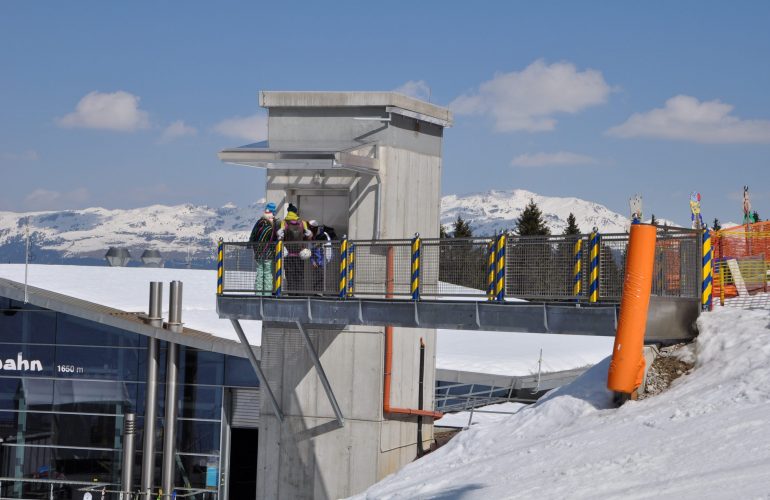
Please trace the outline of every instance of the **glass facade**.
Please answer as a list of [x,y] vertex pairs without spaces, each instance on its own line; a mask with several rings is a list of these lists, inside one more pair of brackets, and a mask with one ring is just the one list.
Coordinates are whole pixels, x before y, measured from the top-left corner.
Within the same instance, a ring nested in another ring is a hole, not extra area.
[[[0,297],[0,477],[0,498],[49,498],[50,491],[39,483],[15,482],[11,479],[49,479],[110,483],[117,488],[120,482],[124,413],[136,412],[137,426],[134,485],[138,488],[141,468],[146,384],[147,338],[138,334]],[[222,405],[227,387],[256,387],[259,383],[246,359],[180,346],[179,355],[176,486],[205,489],[207,472],[218,466],[220,455]],[[156,491],[159,486],[164,412],[166,342],[160,342],[160,362],[156,432]],[[62,491],[56,491],[59,498],[82,498],[82,492]]]

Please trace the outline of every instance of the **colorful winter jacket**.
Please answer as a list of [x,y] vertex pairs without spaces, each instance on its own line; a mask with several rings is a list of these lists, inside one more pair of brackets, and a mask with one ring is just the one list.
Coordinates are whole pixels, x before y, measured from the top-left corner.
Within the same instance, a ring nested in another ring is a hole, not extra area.
[[280,225],[279,221],[272,220],[266,216],[262,216],[253,227],[248,241],[253,244],[254,258],[257,260],[266,260],[275,258],[275,244],[277,240],[277,229]]

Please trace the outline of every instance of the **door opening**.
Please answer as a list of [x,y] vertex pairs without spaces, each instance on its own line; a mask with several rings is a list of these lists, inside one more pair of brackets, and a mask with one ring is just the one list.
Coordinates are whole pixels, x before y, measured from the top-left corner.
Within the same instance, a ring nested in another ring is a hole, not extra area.
[[231,428],[230,469],[228,490],[230,498],[241,500],[256,500],[257,469],[258,429]]

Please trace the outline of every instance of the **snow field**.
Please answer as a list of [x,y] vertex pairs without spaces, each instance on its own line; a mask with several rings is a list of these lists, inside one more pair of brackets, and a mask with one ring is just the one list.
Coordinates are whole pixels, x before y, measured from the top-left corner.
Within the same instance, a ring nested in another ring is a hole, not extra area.
[[618,409],[611,409],[611,395],[605,388],[609,359],[605,359],[571,384],[556,390],[537,403],[503,419],[472,426],[436,452],[412,463],[355,498],[379,499],[452,498],[473,499],[533,498],[544,499],[583,498],[768,498],[770,494],[770,312],[722,309],[702,316],[699,320],[700,335],[689,354],[697,357],[694,370],[675,381],[666,392],[641,402],[632,401]]

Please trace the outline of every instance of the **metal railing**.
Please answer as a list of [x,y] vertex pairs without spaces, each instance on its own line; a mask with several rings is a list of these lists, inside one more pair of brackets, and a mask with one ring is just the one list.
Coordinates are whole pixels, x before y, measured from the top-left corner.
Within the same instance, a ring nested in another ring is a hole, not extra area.
[[[459,298],[501,300],[508,298],[549,301],[590,302],[618,302],[621,295],[629,234],[585,234],[581,235],[536,236],[499,235],[494,237],[430,239],[277,242],[266,245],[220,242],[221,283],[218,287],[218,293],[294,296],[314,295],[344,298],[369,298],[420,299]],[[701,284],[701,248],[700,233],[693,230],[674,228],[659,228],[652,293],[659,296],[698,298]]]

